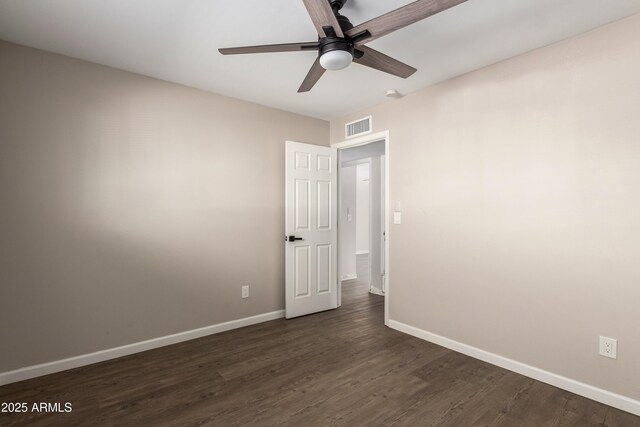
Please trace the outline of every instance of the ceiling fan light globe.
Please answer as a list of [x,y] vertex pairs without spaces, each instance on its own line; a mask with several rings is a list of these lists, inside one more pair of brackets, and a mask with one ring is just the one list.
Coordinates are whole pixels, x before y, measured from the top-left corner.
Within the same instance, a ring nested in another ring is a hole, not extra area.
[[348,67],[352,63],[353,57],[351,53],[347,51],[343,50],[334,50],[323,53],[320,57],[320,64],[324,69],[333,71],[340,70]]

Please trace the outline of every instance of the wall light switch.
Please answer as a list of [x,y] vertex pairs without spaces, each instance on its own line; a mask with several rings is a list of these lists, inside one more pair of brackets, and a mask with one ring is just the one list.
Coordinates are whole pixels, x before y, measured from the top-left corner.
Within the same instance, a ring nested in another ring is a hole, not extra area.
[[247,285],[243,285],[241,289],[242,290],[241,295],[242,298],[248,298],[249,296],[249,286]]
[[401,212],[394,212],[393,215],[393,220],[394,224],[401,224]]

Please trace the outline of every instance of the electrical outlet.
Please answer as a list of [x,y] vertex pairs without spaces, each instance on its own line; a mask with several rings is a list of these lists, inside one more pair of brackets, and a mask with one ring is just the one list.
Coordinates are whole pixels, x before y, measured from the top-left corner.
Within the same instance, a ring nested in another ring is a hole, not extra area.
[[617,359],[617,341],[616,339],[600,336],[599,339],[599,354],[606,357]]

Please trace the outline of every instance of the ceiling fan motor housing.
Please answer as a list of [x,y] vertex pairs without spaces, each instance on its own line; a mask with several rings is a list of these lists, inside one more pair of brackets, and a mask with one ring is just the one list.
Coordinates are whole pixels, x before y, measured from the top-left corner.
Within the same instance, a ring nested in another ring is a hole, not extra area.
[[343,32],[346,32],[354,27],[353,25],[347,17],[343,15],[337,14],[336,13],[336,18]]
[[354,45],[348,38],[326,37],[321,39],[320,39],[318,48],[320,65],[327,70],[340,70],[345,68],[350,65],[353,60],[354,54]]
[[[348,52],[351,57],[354,57],[354,44],[350,37],[338,37],[331,27],[325,28],[326,37],[319,38],[319,44],[318,48],[319,52],[319,57],[322,58],[324,54],[334,51],[339,51]],[[344,33],[353,28],[353,25],[346,16],[340,15],[339,11],[347,0],[328,0],[332,8],[337,21],[343,33]],[[342,61],[347,61],[344,57]]]
[[354,46],[352,42],[348,39],[344,38],[332,37],[326,37],[319,40],[319,55],[321,56],[328,52],[336,50],[340,50],[349,52],[353,57],[354,53]]

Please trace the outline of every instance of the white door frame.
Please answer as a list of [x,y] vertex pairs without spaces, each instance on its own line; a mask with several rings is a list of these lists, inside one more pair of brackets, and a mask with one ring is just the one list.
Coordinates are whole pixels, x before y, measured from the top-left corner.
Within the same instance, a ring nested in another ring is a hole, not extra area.
[[[390,223],[389,219],[390,209],[390,195],[389,191],[390,176],[389,172],[390,158],[389,145],[390,141],[389,134],[389,130],[381,132],[375,133],[333,144],[331,146],[338,149],[338,189],[341,188],[340,181],[341,177],[340,152],[341,149],[350,148],[384,140],[385,144],[385,162],[384,166],[385,180],[385,194],[384,198],[385,212],[384,229],[385,227],[385,252],[384,256],[385,270],[385,282],[384,286],[385,290],[384,319],[384,324],[388,326],[389,316],[390,280],[390,253],[389,249],[390,235]],[[338,305],[341,305],[341,284],[338,283],[339,288],[338,297]],[[341,207],[341,196],[339,193],[338,208],[339,212],[342,212]],[[338,271],[340,271],[340,256],[338,253]],[[340,227],[340,219],[338,222],[338,230]],[[338,252],[340,247],[340,242],[338,242]],[[340,233],[338,232],[338,237],[340,240]]]

